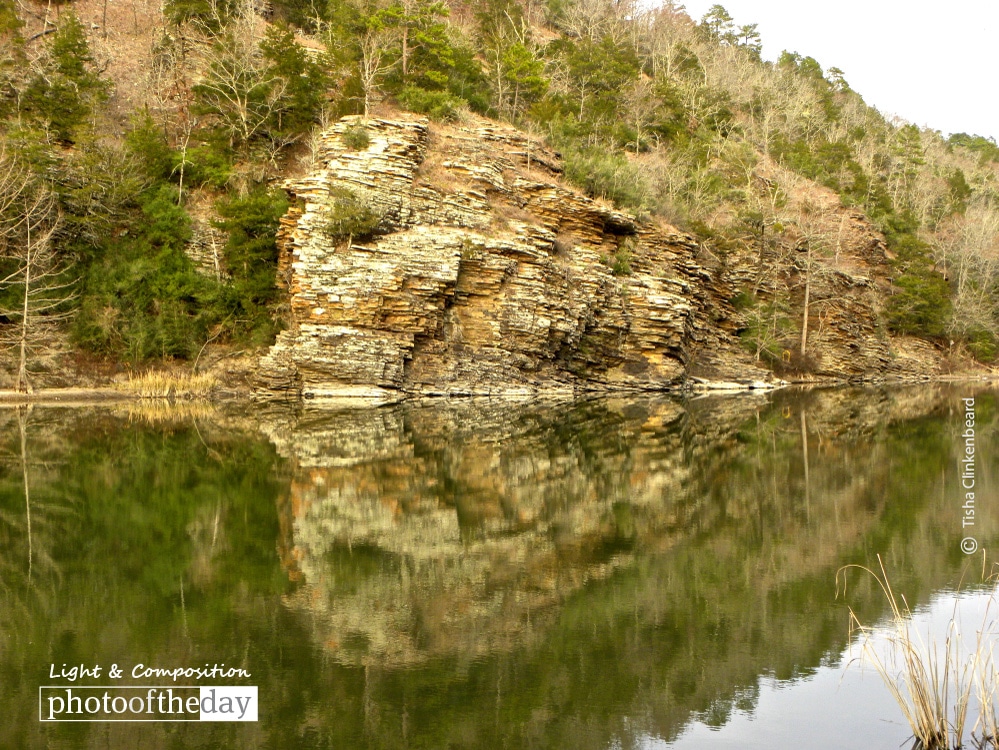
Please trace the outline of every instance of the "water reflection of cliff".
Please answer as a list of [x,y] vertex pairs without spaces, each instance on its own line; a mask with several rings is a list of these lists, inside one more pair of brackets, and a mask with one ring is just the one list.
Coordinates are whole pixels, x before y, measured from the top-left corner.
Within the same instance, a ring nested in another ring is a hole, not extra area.
[[[871,561],[880,552],[913,607],[961,575],[958,475],[960,389],[927,387],[905,391],[785,393],[676,402],[654,398],[543,405],[464,402],[327,414],[140,413],[0,410],[0,698],[8,719],[0,724],[0,747],[491,748],[632,747],[641,736],[674,737],[695,717],[720,725],[736,707],[753,708],[761,675],[787,678],[807,674],[842,648],[846,637],[846,609],[835,602],[834,573],[842,563]],[[40,725],[36,691],[51,662],[141,660],[170,666],[213,660],[247,667],[261,687],[261,722],[252,726]],[[979,399],[979,539],[986,548],[997,536],[995,397],[983,392]],[[881,594],[860,578],[851,584],[850,604],[869,622],[882,612]]]
[[[568,602],[602,595],[598,580],[639,578],[624,608],[654,623],[700,606],[717,613],[718,648],[740,652],[768,649],[775,659],[767,668],[786,674],[816,664],[822,649],[843,641],[771,618],[787,596],[832,597],[832,575],[840,563],[866,554],[874,537],[897,543],[885,520],[929,505],[942,490],[941,468],[949,462],[949,436],[941,433],[916,442],[919,419],[949,408],[957,398],[942,388],[874,394],[843,391],[695,400],[684,404],[664,399],[608,400],[527,408],[494,402],[307,415],[296,423],[273,428],[272,439],[297,465],[285,512],[284,565],[302,584],[287,601],[310,619],[317,641],[341,663],[389,668],[445,657],[462,661],[544,641]],[[914,522],[928,549],[920,567],[950,568],[931,516]],[[959,524],[949,523],[947,532],[960,539]],[[902,440],[887,440],[893,429],[907,434]],[[819,577],[823,586],[802,585]]]

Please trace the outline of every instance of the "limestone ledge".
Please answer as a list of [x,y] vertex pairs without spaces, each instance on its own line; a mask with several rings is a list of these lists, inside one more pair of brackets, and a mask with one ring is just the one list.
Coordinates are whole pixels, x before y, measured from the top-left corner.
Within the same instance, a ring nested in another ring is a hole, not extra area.
[[[348,116],[325,132],[316,156],[320,167],[285,186],[294,202],[279,231],[280,275],[289,292],[293,323],[262,361],[257,385],[262,392],[338,398],[370,388],[407,393],[468,395],[511,394],[552,390],[661,389],[681,384],[694,351],[710,370],[744,373],[747,382],[768,380],[718,321],[730,313],[711,288],[712,274],[696,261],[698,243],[674,228],[641,222],[561,184],[561,158],[537,140],[512,128],[476,118],[462,127],[431,126],[425,118],[369,119]],[[348,191],[381,218],[376,232],[364,241],[333,242],[327,231],[331,197]],[[351,149],[346,132],[362,129],[368,146]]]
[[[284,185],[294,201],[279,230],[279,275],[289,294],[292,323],[262,360],[257,385],[260,393],[340,398],[372,388],[395,393],[484,395],[561,390],[664,390],[682,385],[760,388],[780,383],[738,339],[755,325],[749,314],[731,305],[740,290],[752,288],[761,299],[790,293],[792,306],[801,306],[807,273],[810,286],[809,345],[814,373],[838,378],[911,377],[932,374],[938,358],[931,348],[892,340],[877,321],[890,277],[883,239],[856,211],[829,205],[819,217],[838,238],[835,261],[805,258],[790,235],[774,246],[772,259],[737,250],[721,260],[676,228],[620,212],[563,184],[561,157],[539,141],[513,128],[473,117],[460,126],[431,125],[426,119],[408,115],[393,119],[344,118],[323,133],[317,152],[317,169]],[[351,194],[379,218],[372,236],[335,241],[328,230],[332,197]]]

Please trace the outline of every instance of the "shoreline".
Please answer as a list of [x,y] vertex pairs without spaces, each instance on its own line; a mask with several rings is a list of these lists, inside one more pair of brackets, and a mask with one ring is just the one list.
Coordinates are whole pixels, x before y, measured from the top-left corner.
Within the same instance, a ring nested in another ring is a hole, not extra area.
[[[205,395],[179,394],[150,395],[109,386],[86,387],[42,388],[29,393],[0,388],[0,407],[30,405],[87,406],[131,402],[166,402],[171,404],[204,402],[223,403],[239,403],[256,402],[262,405],[279,401],[300,405],[330,406],[351,404],[377,406],[413,399],[437,401],[472,398],[515,398],[519,400],[531,400],[549,395],[543,388],[526,393],[519,389],[477,394],[439,390],[429,393],[399,391],[387,399],[383,393],[375,396],[352,389],[322,397],[299,397],[291,399],[256,399],[252,393],[229,390]],[[906,378],[876,379],[859,381],[837,380],[779,381],[773,383],[725,381],[708,381],[697,378],[678,388],[650,389],[600,389],[573,393],[570,397],[585,397],[600,394],[616,397],[657,393],[664,395],[696,395],[750,393],[757,394],[797,388],[862,387],[902,386],[919,384],[972,382],[979,383],[999,383],[999,373],[969,373],[962,375],[947,375]],[[568,395],[563,389],[555,389],[563,396]]]

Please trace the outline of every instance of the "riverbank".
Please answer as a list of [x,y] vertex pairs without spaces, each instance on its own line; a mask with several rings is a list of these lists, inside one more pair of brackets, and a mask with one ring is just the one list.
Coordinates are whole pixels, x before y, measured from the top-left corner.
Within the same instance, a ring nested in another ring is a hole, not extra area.
[[[146,378],[106,386],[41,388],[28,393],[0,388],[0,407],[30,404],[68,406],[84,406],[137,401],[237,403],[254,401],[253,393],[244,387],[235,386],[191,387],[192,382],[174,378]],[[913,379],[880,379],[876,381],[853,382],[828,380],[763,382],[755,381],[746,383],[693,379],[680,388],[657,391],[665,395],[749,392],[758,393],[783,389],[855,386],[903,386],[918,383],[986,383],[999,384],[999,372],[975,372]],[[378,406],[410,399],[449,400],[471,398],[504,398],[514,394],[500,392],[487,394],[443,393],[427,394],[398,392],[388,399],[385,393],[375,394],[366,389],[351,389],[331,396],[289,400],[314,406],[345,405],[358,406],[363,405]],[[650,391],[624,389],[606,391],[606,395],[649,395]],[[518,400],[544,399],[547,391],[539,390],[534,393],[516,393]],[[574,395],[593,396],[594,392],[586,391]]]

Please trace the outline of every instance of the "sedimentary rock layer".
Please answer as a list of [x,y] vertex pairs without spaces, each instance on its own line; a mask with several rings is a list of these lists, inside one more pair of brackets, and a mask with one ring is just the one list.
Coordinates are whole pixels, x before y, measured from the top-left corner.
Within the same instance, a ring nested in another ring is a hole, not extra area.
[[[282,277],[288,284],[294,321],[262,363],[262,383],[270,389],[293,388],[312,395],[373,392],[371,388],[436,393],[489,393],[546,389],[661,388],[679,384],[697,352],[705,362],[737,362],[745,380],[764,379],[724,326],[725,310],[711,288],[712,275],[695,261],[698,246],[694,238],[669,227],[640,222],[560,184],[560,157],[521,132],[480,119],[463,128],[433,127],[424,119],[368,120],[347,117],[324,134],[318,160],[321,168],[286,186],[297,202],[281,227]],[[378,218],[378,228],[365,240],[332,236],[329,227],[335,199],[346,197]],[[348,146],[362,129],[361,148]]]
[[[931,372],[932,352],[898,356],[913,347],[890,339],[879,324],[878,302],[889,283],[884,243],[864,219],[836,206],[818,207],[812,233],[833,236],[824,223],[837,222],[835,265],[817,248],[807,257],[791,232],[758,252],[731,252],[724,258],[705,250],[694,237],[661,222],[629,216],[564,185],[560,155],[518,130],[474,117],[461,126],[432,125],[422,117],[394,119],[345,118],[322,134],[315,170],[285,185],[295,203],[282,222],[280,276],[290,295],[291,324],[261,363],[258,386],[266,393],[285,391],[310,397],[411,393],[456,394],[671,388],[690,378],[759,384],[772,378],[750,345],[753,329],[766,333],[760,303],[751,315],[732,306],[740,291],[752,287],[754,298],[766,300],[767,289],[802,308],[806,286],[810,294],[809,315],[782,310],[784,329],[809,319],[811,356],[800,366],[838,378]],[[779,342],[788,359],[796,346]]]

